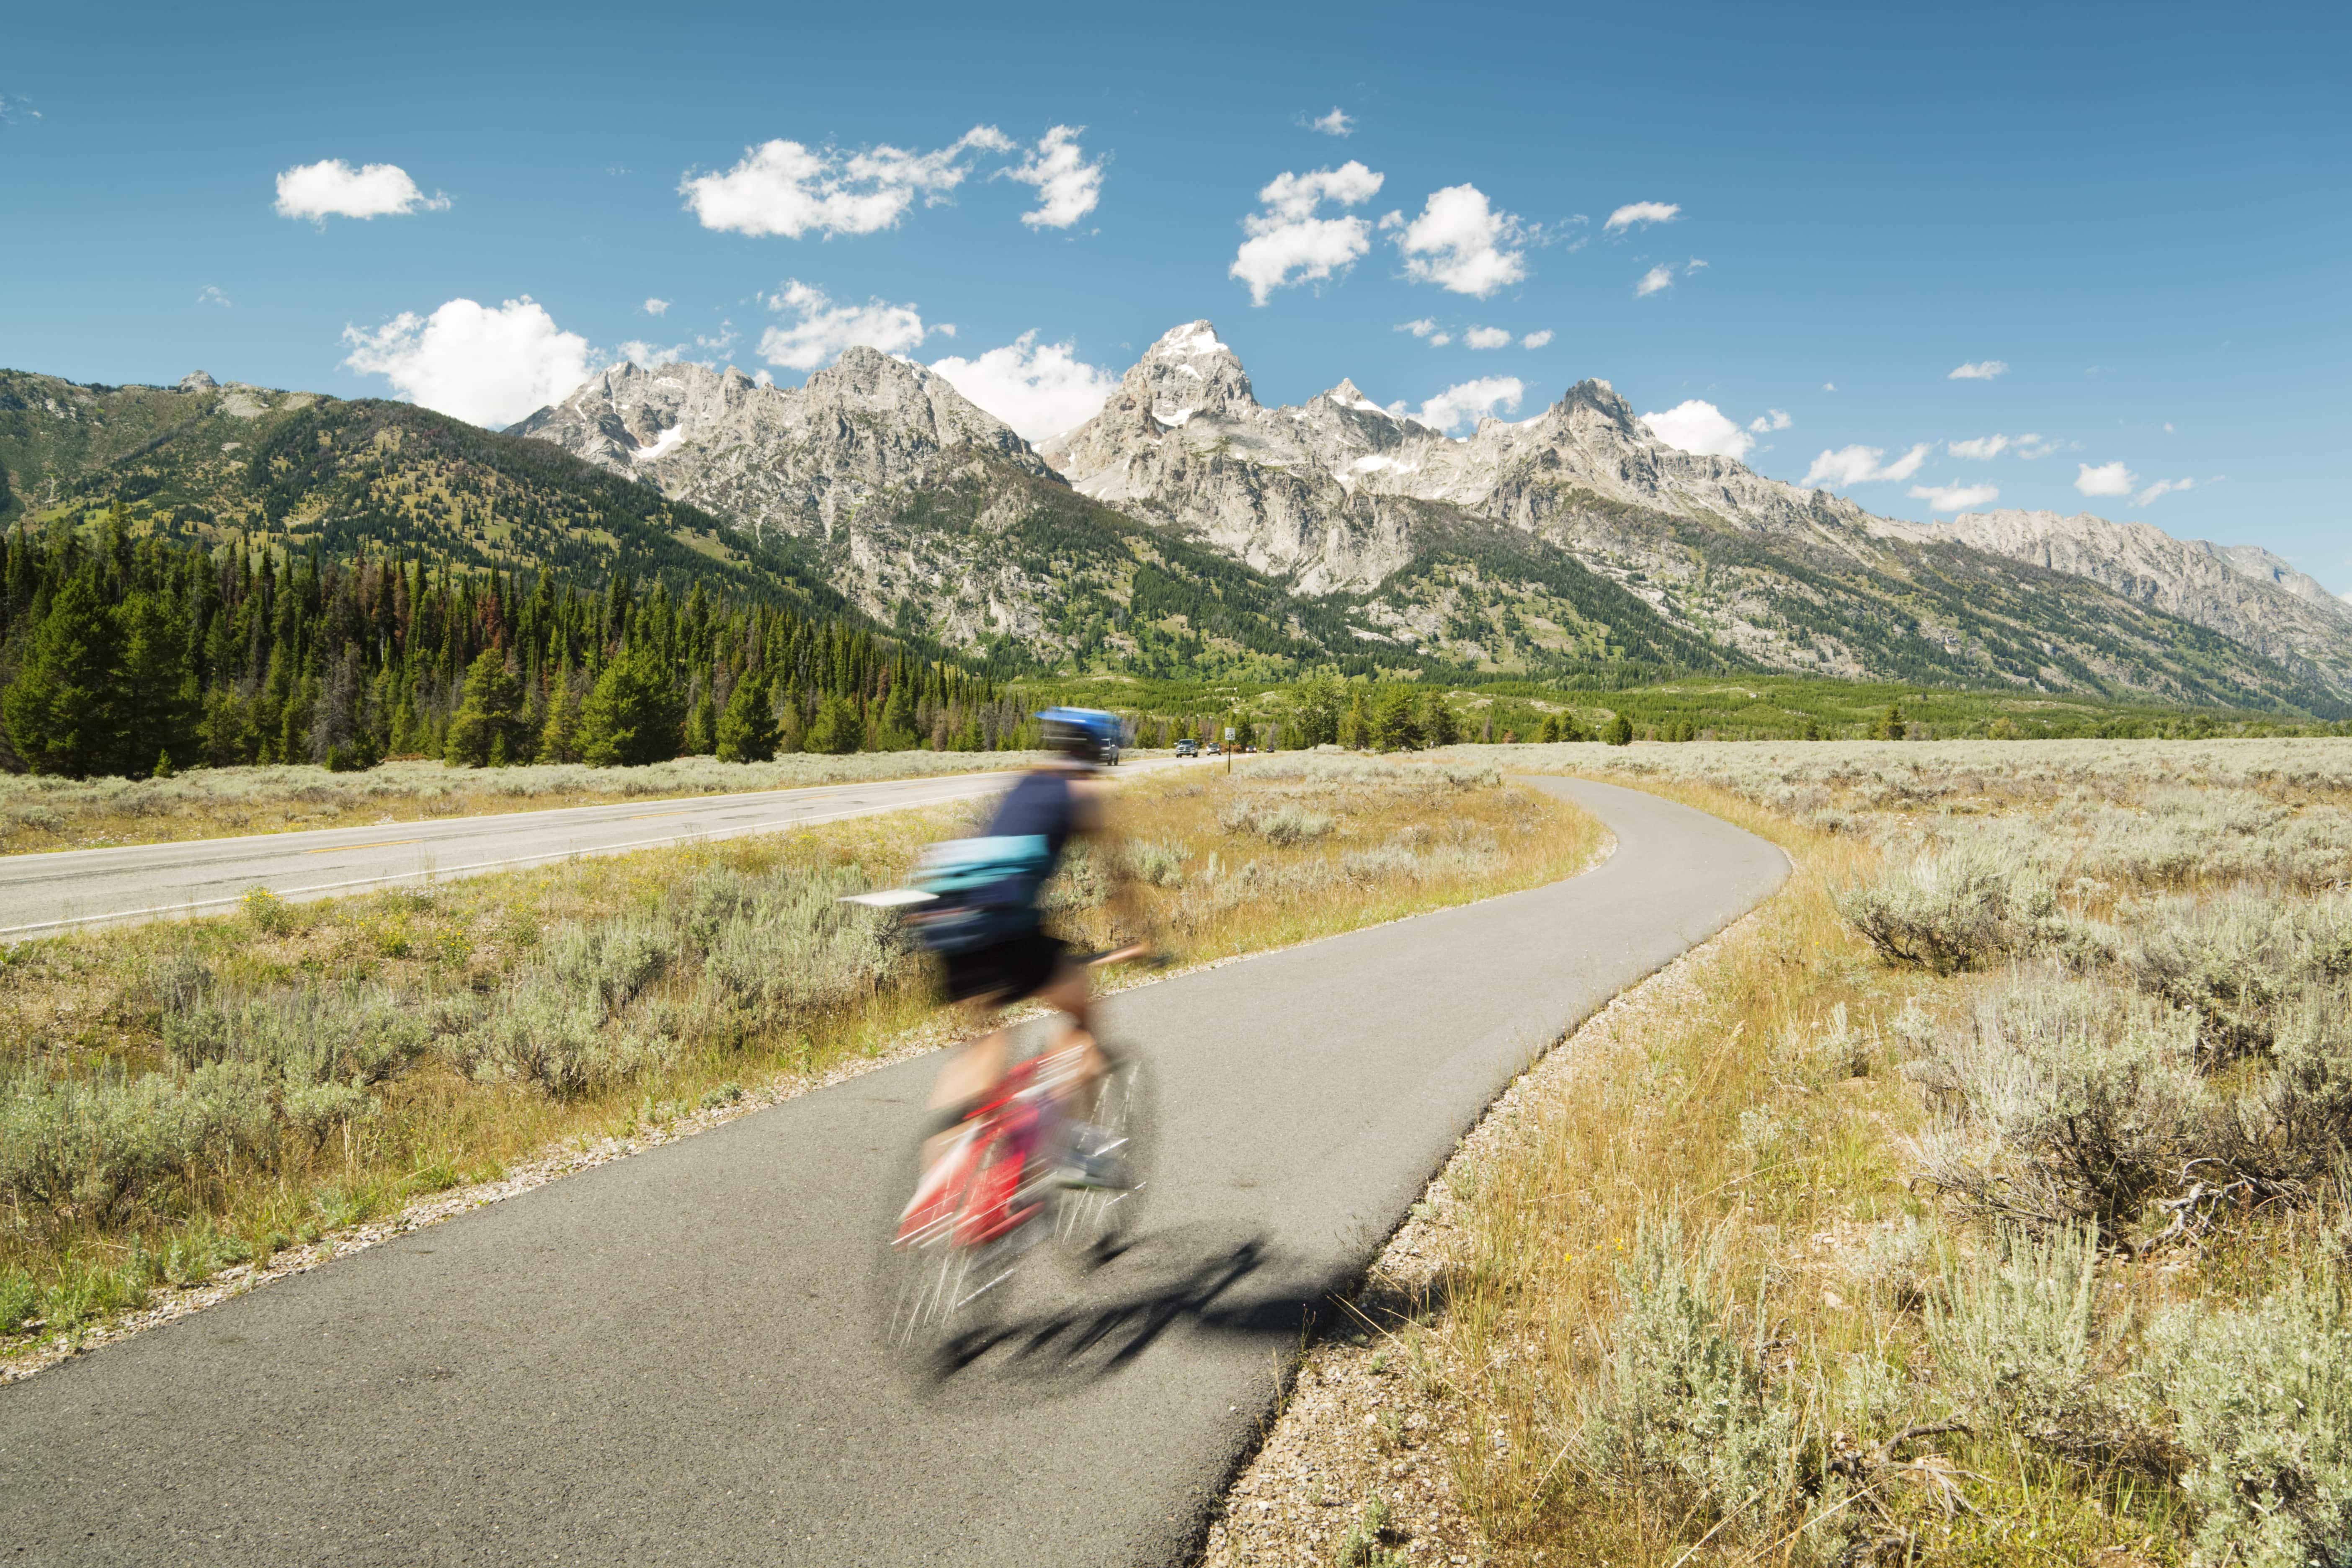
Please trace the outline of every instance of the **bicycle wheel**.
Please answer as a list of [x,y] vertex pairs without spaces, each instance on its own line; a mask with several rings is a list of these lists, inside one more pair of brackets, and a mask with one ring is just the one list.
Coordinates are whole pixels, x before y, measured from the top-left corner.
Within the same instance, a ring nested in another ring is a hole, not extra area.
[[1156,1109],[1152,1078],[1142,1060],[1132,1053],[1118,1056],[1095,1089],[1091,1105],[1082,1118],[1101,1139],[1099,1152],[1112,1160],[1118,1177],[1115,1185],[1069,1189],[1062,1193],[1056,1228],[1062,1241],[1089,1250],[1097,1259],[1123,1249],[1135,1237],[1154,1174]]
[[884,1252],[882,1305],[886,1342],[893,1352],[916,1358],[938,1355],[980,1328],[979,1302],[1010,1276],[1029,1238],[1029,1226],[1007,1222],[1005,1180],[1019,1154],[1001,1138],[986,1138],[978,1147],[957,1150],[942,1157],[955,1163],[920,1210],[900,1214]]

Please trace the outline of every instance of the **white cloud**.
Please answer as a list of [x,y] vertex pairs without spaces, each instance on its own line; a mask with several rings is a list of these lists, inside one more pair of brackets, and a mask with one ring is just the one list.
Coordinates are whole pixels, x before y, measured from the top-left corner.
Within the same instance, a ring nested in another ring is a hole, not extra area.
[[1836,384],[1832,382],[1824,382],[1822,390],[1826,393],[1834,393],[1837,389]]
[[1309,122],[1310,128],[1324,134],[1343,138],[1351,135],[1357,127],[1357,121],[1336,106],[1327,114],[1317,118]]
[[834,304],[822,290],[793,279],[764,301],[772,310],[792,312],[795,319],[787,325],[770,326],[761,335],[758,352],[769,364],[808,373],[830,363],[850,346],[864,346],[896,355],[917,347],[929,333],[913,305],[891,305],[876,299],[863,306]]
[[2134,498],[2134,505],[2145,507],[2166,494],[2192,489],[2198,483],[2192,477],[2178,479],[2159,480],[2138,492]]
[[1318,217],[1314,214],[1326,200],[1349,207],[1370,199],[1380,191],[1384,176],[1352,160],[1335,169],[1316,170],[1302,175],[1286,172],[1260,190],[1259,199],[1265,209],[1243,220],[1249,237],[1239,247],[1228,274],[1249,286],[1255,305],[1264,306],[1275,289],[1328,278],[1349,268],[1369,249],[1370,226],[1360,216]]
[[2165,433],[2168,435],[2176,433],[2174,425],[2170,422],[2165,422],[2162,426]]
[[1996,360],[1965,363],[1948,373],[1948,379],[1991,380],[2006,373],[2011,368],[2006,362]]
[[1458,425],[1494,414],[1497,405],[1516,413],[1527,390],[1524,383],[1515,376],[1487,377],[1454,385],[1423,404],[1417,416],[1419,422],[1444,432],[1452,432]]
[[1524,251],[1511,247],[1525,239],[1524,226],[1516,216],[1493,210],[1485,194],[1467,183],[1433,193],[1420,215],[1403,226],[1396,243],[1405,258],[1408,276],[1415,281],[1433,282],[1451,291],[1483,298],[1525,279]]
[[1615,209],[1605,222],[1603,227],[1604,234],[1617,234],[1643,226],[1675,221],[1680,212],[1679,205],[1648,201],[1627,204]]
[[401,167],[387,163],[370,163],[356,169],[340,159],[289,168],[277,175],[274,211],[286,217],[307,218],[321,225],[330,215],[369,219],[378,216],[400,216],[417,210],[442,210],[451,205],[449,197],[438,193],[428,198]]
[[1710,403],[1693,398],[1663,412],[1643,415],[1643,420],[1660,439],[1681,450],[1695,454],[1742,458],[1754,447],[1756,437]]
[[671,301],[649,297],[643,303],[641,308],[645,313],[656,317],[664,316]]
[[1685,275],[1694,274],[1698,270],[1707,268],[1710,264],[1704,259],[1693,258],[1688,260],[1685,266]]
[[2130,471],[2122,460],[2095,467],[2078,463],[2078,476],[2074,486],[2084,496],[2120,496],[2131,494],[2138,477]]
[[2017,437],[2015,447],[2018,456],[2024,460],[2032,460],[2048,456],[2063,448],[2064,443],[2057,438],[2046,438],[2036,433],[2025,433]]
[[214,304],[226,309],[234,304],[217,286],[207,284],[201,289],[196,300],[201,304]]
[[1794,422],[1791,415],[1783,410],[1772,408],[1750,422],[1748,429],[1758,434],[1770,433],[1790,427]]
[[1079,362],[1070,342],[1038,346],[1034,330],[1008,345],[990,350],[971,359],[950,357],[934,362],[931,368],[977,405],[1000,418],[1025,438],[1036,442],[1073,428],[1095,416],[1119,384],[1116,374]]
[[1555,334],[1552,329],[1545,329],[1526,335],[1521,341],[1521,347],[1529,350],[1537,350],[1544,347],[1553,341]]
[[1987,437],[1947,443],[1947,450],[1955,457],[1974,460],[1990,460],[2007,449],[2011,444],[2010,437],[2002,434],[1995,434]]
[[1465,342],[1469,348],[1475,350],[1488,350],[1507,347],[1512,341],[1513,334],[1506,329],[1473,326],[1465,333]]
[[1427,338],[1438,331],[1438,325],[1433,319],[1423,318],[1396,325],[1394,331],[1408,331],[1418,338]]
[[620,357],[645,370],[682,360],[685,354],[685,344],[663,346],[640,340],[629,340],[617,344],[614,352]]
[[830,147],[813,150],[797,142],[777,139],[746,150],[744,157],[726,172],[687,176],[677,189],[705,227],[755,236],[859,235],[894,226],[919,194],[929,205],[944,199],[970,173],[964,155],[971,150],[1011,152],[1015,144],[992,126],[978,126],[944,150],[920,154],[884,144],[849,154]]
[[1019,166],[1001,171],[1001,176],[1035,186],[1039,194],[1039,206],[1021,216],[1023,224],[1034,227],[1068,228],[1097,205],[1105,169],[1101,160],[1087,163],[1076,139],[1085,128],[1055,124]]
[[1821,452],[1799,483],[1807,489],[1823,485],[1841,488],[1866,482],[1900,481],[1910,479],[1932,450],[1934,443],[1920,443],[1909,448],[1903,457],[1891,463],[1882,464],[1885,449],[1858,445]]
[[0,124],[18,123],[27,120],[37,121],[42,118],[40,111],[31,107],[31,100],[20,95],[0,92]]
[[1961,511],[1997,500],[2000,493],[1996,487],[1985,484],[1944,487],[1921,485],[1912,487],[1908,492],[1910,498],[1928,500],[1931,510],[1940,511]]
[[1637,282],[1634,289],[1634,298],[1643,298],[1670,287],[1674,280],[1674,270],[1671,266],[1663,264],[1650,269]]
[[592,374],[590,348],[584,337],[560,330],[544,308],[526,295],[490,309],[467,299],[450,300],[425,319],[406,311],[373,331],[347,325],[342,337],[352,350],[341,363],[359,374],[384,375],[399,397],[478,425],[499,426],[512,423],[568,394]]

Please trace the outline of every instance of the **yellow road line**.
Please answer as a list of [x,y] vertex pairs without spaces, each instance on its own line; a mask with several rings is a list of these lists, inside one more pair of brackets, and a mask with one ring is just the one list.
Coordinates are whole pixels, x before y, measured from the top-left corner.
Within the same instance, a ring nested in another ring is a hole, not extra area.
[[364,844],[331,847],[300,851],[308,856],[396,846],[422,842],[421,837],[402,840],[383,841]]

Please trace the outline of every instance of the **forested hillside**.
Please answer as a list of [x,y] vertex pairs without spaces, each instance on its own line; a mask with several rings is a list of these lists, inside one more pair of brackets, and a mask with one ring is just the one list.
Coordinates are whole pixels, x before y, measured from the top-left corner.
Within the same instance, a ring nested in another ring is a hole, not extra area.
[[1023,716],[991,682],[835,618],[817,617],[773,598],[730,598],[695,580],[681,595],[658,578],[645,587],[625,573],[584,588],[560,574],[468,573],[409,553],[368,551],[338,560],[317,540],[304,552],[236,543],[216,552],[157,536],[135,539],[119,506],[97,530],[11,531],[0,542],[0,715],[9,766],[70,774],[164,772],[189,765],[303,761],[358,768],[391,753],[423,753],[476,764],[542,760],[636,764],[692,752],[754,761],[785,749],[983,748],[1019,741]]

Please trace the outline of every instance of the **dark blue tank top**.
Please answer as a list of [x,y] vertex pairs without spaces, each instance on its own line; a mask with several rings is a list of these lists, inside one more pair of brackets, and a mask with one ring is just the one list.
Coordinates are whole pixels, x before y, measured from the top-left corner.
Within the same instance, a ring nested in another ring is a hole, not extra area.
[[985,832],[988,837],[1041,837],[1047,842],[1048,862],[1045,876],[1055,870],[1075,826],[1075,799],[1067,777],[1058,771],[1038,771],[1024,774],[1004,796]]

